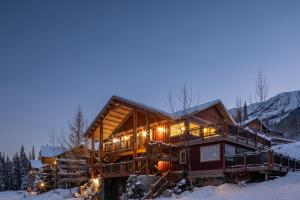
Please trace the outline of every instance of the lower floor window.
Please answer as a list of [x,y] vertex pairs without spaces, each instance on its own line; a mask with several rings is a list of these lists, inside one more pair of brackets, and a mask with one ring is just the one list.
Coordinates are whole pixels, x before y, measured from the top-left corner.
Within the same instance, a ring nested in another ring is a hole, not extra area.
[[186,150],[184,149],[185,150],[181,150],[180,153],[180,164],[186,164]]
[[200,147],[200,161],[202,162],[211,161],[215,161],[220,160],[220,145],[218,144],[214,145],[212,145]]

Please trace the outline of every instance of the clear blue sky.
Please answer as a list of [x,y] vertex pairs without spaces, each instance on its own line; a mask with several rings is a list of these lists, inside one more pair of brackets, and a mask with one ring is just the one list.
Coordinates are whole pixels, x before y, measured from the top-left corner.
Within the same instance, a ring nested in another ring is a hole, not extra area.
[[270,82],[270,95],[280,92],[300,89],[300,11],[300,1],[243,1],[239,0],[233,1],[173,1],[164,0],[142,1],[138,0],[118,1],[23,1],[1,0],[0,5],[0,150],[10,154],[18,149],[22,143],[28,152],[33,144],[38,148],[42,144],[49,143],[48,134],[53,127],[57,134],[68,131],[67,122],[73,118],[79,103],[87,119],[90,123],[111,95],[116,94],[167,110],[168,104],[166,97],[170,88],[180,88],[184,83],[195,91],[199,91],[200,103],[219,98],[229,107],[233,107],[236,96],[242,96],[245,100],[254,89],[254,77],[261,68]]

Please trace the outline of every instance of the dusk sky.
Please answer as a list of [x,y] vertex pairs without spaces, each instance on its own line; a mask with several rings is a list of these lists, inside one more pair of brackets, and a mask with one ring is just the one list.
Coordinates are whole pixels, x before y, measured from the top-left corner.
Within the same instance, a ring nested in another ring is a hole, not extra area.
[[115,94],[154,106],[168,111],[168,102],[166,97],[170,89],[180,89],[184,83],[198,94],[200,103],[220,98],[228,108],[234,106],[236,96],[241,96],[246,101],[250,93],[254,94],[255,75],[261,70],[265,73],[270,85],[270,96],[285,91],[300,90],[300,1],[245,1],[241,0],[233,1],[166,1],[135,1],[131,0],[125,1],[22,1],[0,0],[0,151],[10,155],[19,149],[20,145],[24,143],[27,153],[34,144],[37,150],[43,144],[49,143],[49,131],[53,128],[58,136],[62,130],[68,134],[68,123],[74,116],[76,109],[80,105],[87,121],[91,122],[109,98]]

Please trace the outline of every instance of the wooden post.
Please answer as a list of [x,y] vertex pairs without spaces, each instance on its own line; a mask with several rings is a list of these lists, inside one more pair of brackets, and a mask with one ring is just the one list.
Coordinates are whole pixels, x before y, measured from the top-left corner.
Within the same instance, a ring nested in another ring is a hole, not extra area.
[[95,149],[94,133],[95,132],[92,132],[92,149],[91,164],[92,174],[92,178],[94,178],[94,163]]
[[133,169],[135,173],[136,169],[136,164],[135,160],[137,152],[137,131],[136,133],[137,125],[137,114],[135,106],[133,109],[133,147],[134,145],[133,150]]
[[147,156],[146,161],[146,173],[147,175],[150,174],[149,158],[150,153],[149,152],[150,133],[150,126],[149,117],[149,113],[147,110],[146,115],[146,158]]
[[99,132],[99,145],[98,154],[100,162],[100,176],[103,177],[103,162],[104,164],[103,159],[104,156],[103,151],[103,122],[101,119],[99,129],[100,129]]

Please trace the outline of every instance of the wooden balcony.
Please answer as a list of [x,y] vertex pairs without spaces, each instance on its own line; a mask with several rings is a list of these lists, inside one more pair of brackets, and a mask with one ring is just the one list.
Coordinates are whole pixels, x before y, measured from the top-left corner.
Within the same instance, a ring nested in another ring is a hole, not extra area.
[[146,152],[137,157],[133,160],[122,162],[103,164],[103,176],[106,177],[125,177],[134,174],[146,174],[146,170],[147,160],[150,161],[163,161],[174,162],[179,160],[177,148],[169,144],[167,144],[159,142],[152,142],[147,145]]
[[187,140],[191,141],[194,140],[198,140],[198,142],[203,141],[201,142],[209,141],[220,138],[228,138],[234,141],[235,141],[249,145],[256,146],[267,147],[271,147],[271,140],[262,134],[258,131],[254,131],[247,128],[243,128],[239,126],[224,122],[222,122],[215,124],[202,127],[194,129],[190,129],[188,134],[187,135],[183,135],[172,137],[170,137],[170,142],[175,144],[177,143],[179,144]]
[[265,171],[282,172],[284,173],[290,171],[300,171],[300,161],[282,154],[277,153],[270,150],[268,151],[248,153],[230,156],[226,156],[225,159],[226,172],[251,171]]
[[[104,143],[104,152],[107,153],[112,153],[128,151],[133,150],[134,146],[133,138],[128,136],[128,139],[124,140],[113,139],[110,141]],[[137,148],[145,148],[147,144],[146,137],[142,136],[138,136],[137,139]]]

